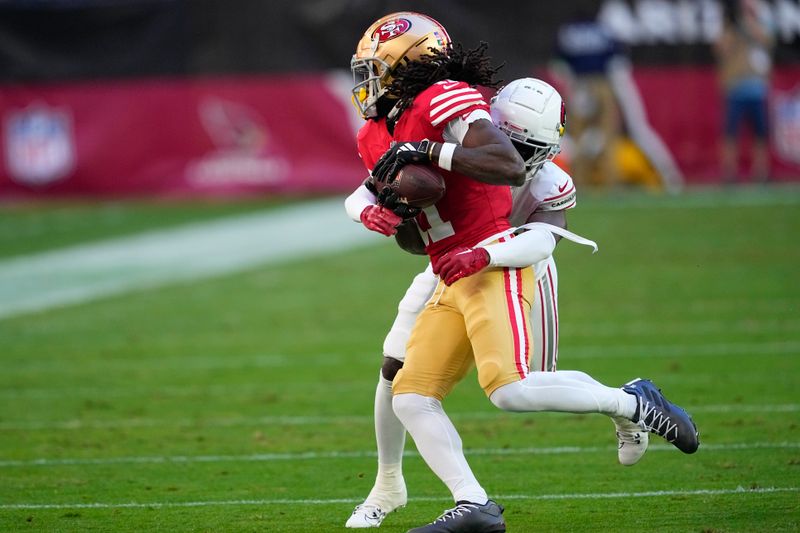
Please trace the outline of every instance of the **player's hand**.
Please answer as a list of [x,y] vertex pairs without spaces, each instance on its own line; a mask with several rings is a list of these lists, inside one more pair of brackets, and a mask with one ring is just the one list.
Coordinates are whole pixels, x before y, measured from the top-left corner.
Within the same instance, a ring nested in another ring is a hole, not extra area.
[[490,257],[488,251],[483,248],[473,248],[459,247],[445,254],[434,266],[433,272],[439,276],[448,287],[460,279],[474,274],[485,268],[490,263]]
[[361,213],[360,218],[364,226],[370,230],[380,233],[386,236],[393,236],[397,231],[396,227],[404,220],[401,217],[385,207],[377,205],[369,205]]
[[396,192],[392,191],[390,187],[387,186],[378,194],[377,201],[379,205],[387,208],[404,220],[407,220],[415,217],[421,212],[420,208],[413,207],[399,200]]
[[425,164],[431,162],[429,151],[433,144],[427,139],[417,142],[406,142],[396,143],[384,153],[375,165],[372,171],[372,175],[376,181],[384,182],[388,184],[392,183],[400,169],[407,164]]

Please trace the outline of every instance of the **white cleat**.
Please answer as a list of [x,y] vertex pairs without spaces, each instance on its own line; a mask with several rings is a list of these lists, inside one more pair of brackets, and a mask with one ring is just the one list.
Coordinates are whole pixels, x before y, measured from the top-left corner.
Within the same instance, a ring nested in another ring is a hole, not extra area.
[[[371,492],[367,500],[363,503],[355,507],[353,512],[345,524],[345,528],[375,528],[379,527],[387,515],[397,509],[405,506],[407,502],[407,493],[404,484],[402,490],[394,491],[390,493],[382,493],[376,494]],[[380,504],[374,504],[373,501],[378,501],[383,502]]]
[[378,528],[388,513],[378,506],[365,503],[360,505],[356,506],[352,514],[346,522],[345,527],[350,528]]
[[616,434],[618,441],[618,459],[621,465],[630,466],[636,464],[646,452],[649,441],[649,433],[636,423],[624,418],[613,418],[616,429]]

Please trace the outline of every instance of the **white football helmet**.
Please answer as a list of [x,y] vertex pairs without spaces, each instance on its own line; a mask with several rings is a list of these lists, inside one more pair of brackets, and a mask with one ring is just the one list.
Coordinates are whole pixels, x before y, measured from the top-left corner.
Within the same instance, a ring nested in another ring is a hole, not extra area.
[[532,78],[521,78],[511,82],[499,90],[491,100],[491,113],[494,124],[510,138],[525,161],[526,170],[530,178],[544,163],[553,159],[560,151],[560,144],[564,134],[566,117],[564,103],[559,93],[550,85],[540,80]]

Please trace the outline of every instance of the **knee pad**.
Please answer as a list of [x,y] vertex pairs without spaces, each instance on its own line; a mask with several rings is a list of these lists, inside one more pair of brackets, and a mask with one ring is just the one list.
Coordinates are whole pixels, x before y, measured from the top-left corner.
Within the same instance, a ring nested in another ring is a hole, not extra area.
[[500,367],[495,360],[491,359],[482,363],[478,368],[478,383],[484,391],[491,388],[494,383],[500,376]]
[[496,407],[505,411],[511,411],[513,412],[524,411],[525,409],[518,405],[515,399],[519,393],[518,390],[520,386],[519,382],[515,382],[499,387],[490,395],[489,399]]
[[397,373],[403,366],[403,362],[391,357],[385,356],[383,362],[381,369],[381,376],[388,381],[393,381]]
[[438,399],[414,393],[408,393],[404,394],[398,394],[393,396],[392,403],[393,410],[396,416],[403,422],[412,418],[422,412],[430,413],[431,412],[438,412],[442,411],[441,403]]

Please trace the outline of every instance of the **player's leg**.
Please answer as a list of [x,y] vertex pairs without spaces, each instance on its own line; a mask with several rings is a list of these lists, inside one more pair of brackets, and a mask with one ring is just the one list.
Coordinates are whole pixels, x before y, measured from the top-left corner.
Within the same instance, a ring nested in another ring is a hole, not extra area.
[[392,383],[405,358],[405,348],[411,330],[418,315],[436,286],[437,278],[433,275],[430,267],[416,276],[398,305],[398,313],[383,345],[384,358],[375,394],[374,405],[374,422],[378,461],[378,467],[374,485],[364,502],[356,507],[345,526],[351,528],[378,527],[388,513],[407,503],[407,492],[402,473],[402,459],[405,440],[405,428],[392,410]]
[[535,411],[545,411],[583,413],[602,413],[614,418],[629,420],[643,430],[658,434],[686,453],[694,453],[699,444],[696,426],[684,410],[668,401],[652,383],[646,380],[635,380],[620,389],[594,383],[585,373],[576,371],[533,372],[521,380],[503,385],[489,393],[492,403],[504,410],[520,412]]
[[[557,362],[559,326],[558,319],[558,274],[555,262],[551,256],[541,271],[531,308],[531,331],[533,339],[531,362],[531,370],[555,371]],[[618,459],[621,464],[629,466],[638,462],[647,450],[649,440],[648,435],[639,425],[624,417],[612,417],[618,446]],[[574,378],[596,386],[603,385],[587,374],[579,373],[573,375]]]
[[740,98],[735,91],[729,90],[725,96],[725,113],[720,157],[721,159],[721,174],[723,183],[730,184],[737,182],[738,158],[737,144],[739,129],[743,116],[743,105]]
[[465,330],[463,316],[455,309],[451,293],[456,292],[449,288],[442,294],[445,285],[441,284],[432,298],[439,302],[426,307],[420,315],[408,343],[406,363],[394,382],[394,410],[411,435],[421,455],[431,469],[449,488],[457,505],[443,514],[433,523],[411,530],[415,533],[450,531],[506,531],[501,507],[489,499],[472,472],[464,456],[460,436],[442,408],[441,400],[466,373],[472,365],[470,343]]
[[413,438],[423,459],[452,492],[455,500],[485,501],[487,496],[474,477],[462,453],[460,437],[442,408],[441,401],[470,368],[472,363],[469,341],[465,334],[463,319],[457,311],[443,302],[426,307],[419,316],[407,347],[405,363],[395,380],[393,406],[395,412]]
[[754,138],[752,147],[753,155],[752,169],[751,173],[754,179],[760,183],[766,183],[769,179],[770,172],[769,167],[768,134],[768,113],[766,99],[766,93],[761,96],[755,96],[751,104],[751,112],[750,110],[752,129]]
[[557,272],[554,260],[550,256],[542,270],[542,274],[536,281],[530,313],[530,330],[532,339],[531,344],[529,371],[555,371],[557,362],[559,334],[558,311]]
[[[661,435],[687,453],[692,453],[698,445],[696,429],[690,417],[680,408],[671,404],[651,387],[640,380],[621,389],[608,387],[579,371],[529,372],[519,363],[525,360],[525,351],[530,349],[528,328],[530,309],[525,303],[533,300],[531,296],[535,282],[530,269],[505,269],[483,276],[480,286],[469,287],[471,294],[480,291],[481,299],[473,298],[471,304],[464,309],[465,319],[475,354],[480,383],[493,403],[501,409],[512,411],[546,411],[584,413],[600,413],[629,420],[639,424],[641,428]],[[497,284],[503,284],[505,290],[497,290]],[[477,278],[473,280],[467,283],[477,283]]]

